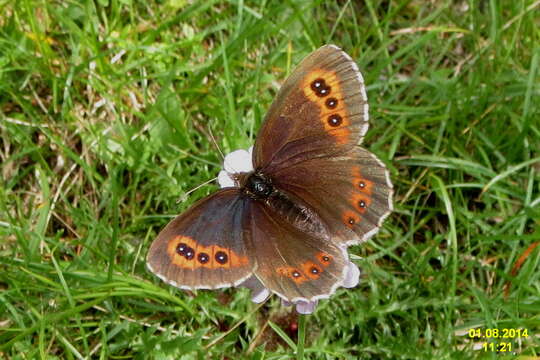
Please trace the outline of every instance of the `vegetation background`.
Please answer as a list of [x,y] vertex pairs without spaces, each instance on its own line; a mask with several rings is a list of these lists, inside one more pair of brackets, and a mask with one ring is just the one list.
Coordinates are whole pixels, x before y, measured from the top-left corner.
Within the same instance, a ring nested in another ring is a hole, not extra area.
[[[531,359],[540,357],[540,172],[540,1],[466,0],[265,1],[109,0],[82,1],[0,0],[0,357],[18,359],[48,358],[263,359],[307,358],[312,359]],[[186,192],[217,176],[222,158],[210,138],[211,132],[224,152],[251,146],[266,110],[291,68],[310,52],[327,42],[340,46],[356,60],[366,79],[372,123],[364,144],[389,166],[395,187],[395,210],[377,236],[367,243],[350,249],[352,258],[363,270],[361,285],[322,302],[315,313],[299,321],[298,316],[274,297],[259,308],[251,302],[247,290],[183,292],[166,285],[146,271],[145,254],[156,233],[176,214],[216,188],[215,182],[186,196]],[[492,339],[470,338],[469,329],[525,329],[528,336]],[[484,351],[483,342],[512,343],[511,352]],[[298,336],[298,324],[304,321],[306,331]]]

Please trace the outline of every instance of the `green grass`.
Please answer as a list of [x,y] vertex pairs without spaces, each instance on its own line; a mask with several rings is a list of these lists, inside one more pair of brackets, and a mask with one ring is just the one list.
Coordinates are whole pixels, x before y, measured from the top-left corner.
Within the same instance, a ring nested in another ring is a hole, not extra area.
[[[307,359],[425,359],[516,358],[472,348],[483,340],[468,338],[468,329],[527,328],[530,337],[512,340],[513,350],[525,360],[540,355],[540,247],[527,249],[540,241],[540,1],[294,1],[152,1],[112,0],[53,2],[32,0],[1,1],[0,9],[0,358],[37,358],[292,359],[296,349]],[[381,232],[365,245],[350,248],[351,257],[364,271],[358,288],[341,291],[320,304],[314,315],[302,319],[274,298],[260,307],[251,303],[247,290],[183,292],[166,285],[146,271],[145,256],[151,240],[170,219],[216,188],[215,183],[199,188],[180,203],[186,192],[217,176],[222,158],[210,138],[210,132],[224,152],[250,146],[279,85],[295,64],[325,42],[337,44],[357,60],[366,80],[372,125],[363,143],[389,166],[395,187],[395,211],[386,221]]]

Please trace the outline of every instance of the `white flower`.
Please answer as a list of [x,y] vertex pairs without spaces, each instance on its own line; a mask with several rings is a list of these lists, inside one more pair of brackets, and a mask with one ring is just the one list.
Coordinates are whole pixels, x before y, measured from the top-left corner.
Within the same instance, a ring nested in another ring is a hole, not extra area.
[[254,171],[252,160],[252,156],[253,146],[246,150],[240,149],[232,152],[226,155],[224,161],[224,170],[221,170],[218,175],[218,182],[221,188],[228,187],[239,187],[235,180],[235,174],[242,173],[246,173]]

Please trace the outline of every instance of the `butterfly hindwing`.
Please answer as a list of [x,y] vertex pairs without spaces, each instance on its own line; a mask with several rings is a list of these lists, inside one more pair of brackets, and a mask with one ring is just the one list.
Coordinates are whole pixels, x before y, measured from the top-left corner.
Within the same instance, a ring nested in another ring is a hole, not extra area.
[[239,190],[230,188],[221,190],[201,200],[171,222],[161,231],[157,238],[152,244],[147,257],[147,264],[151,271],[171,285],[186,289],[209,288],[219,288],[237,285],[252,274],[254,265],[253,259],[249,256],[248,247],[242,228],[242,220],[246,213],[246,204],[249,200],[242,195]]
[[272,174],[275,186],[301,199],[310,208],[315,209],[322,220],[328,226],[334,241],[346,245],[356,244],[366,240],[377,232],[383,221],[392,209],[392,187],[388,171],[380,160],[368,151],[359,147],[355,147],[344,153],[336,156],[313,158],[290,167],[284,168]]
[[322,237],[303,231],[284,220],[283,216],[269,207],[259,202],[249,202],[248,207],[250,215],[244,227],[249,235],[253,246],[253,254],[258,264],[255,275],[267,288],[289,302],[304,301],[312,301],[327,297],[334,292],[336,288],[342,284],[346,275],[348,260],[343,250]]

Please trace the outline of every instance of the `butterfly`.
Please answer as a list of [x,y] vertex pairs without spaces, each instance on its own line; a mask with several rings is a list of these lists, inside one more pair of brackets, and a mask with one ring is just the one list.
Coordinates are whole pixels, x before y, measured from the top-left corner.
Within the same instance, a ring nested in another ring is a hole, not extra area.
[[151,244],[147,258],[148,269],[166,282],[181,289],[210,289],[245,286],[253,290],[253,300],[260,303],[272,293],[276,294],[287,304],[295,304],[298,312],[311,314],[319,299],[327,298],[340,287],[354,287],[358,282],[360,271],[349,259],[347,247],[365,241],[375,234],[392,210],[393,188],[387,168],[374,154],[358,146],[368,129],[368,106],[363,77],[351,57],[335,45],[325,45],[307,56],[290,75],[280,89],[265,118],[252,149],[233,152],[225,158],[225,170],[217,177],[223,188],[199,201],[168,224]]

